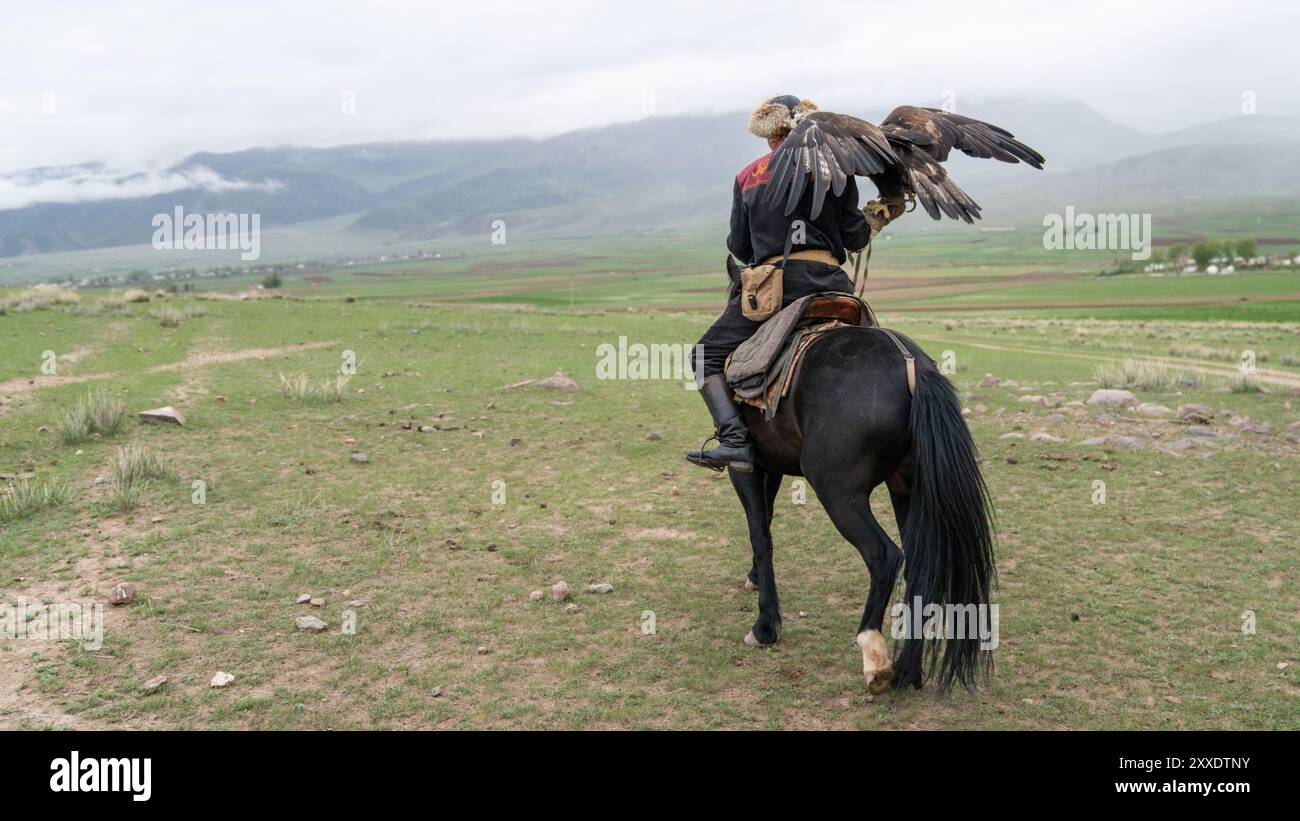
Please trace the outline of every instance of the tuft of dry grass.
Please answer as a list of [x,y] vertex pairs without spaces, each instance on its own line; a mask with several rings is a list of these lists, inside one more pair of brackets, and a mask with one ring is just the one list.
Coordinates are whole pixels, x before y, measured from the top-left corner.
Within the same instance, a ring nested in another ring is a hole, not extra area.
[[1173,387],[1184,374],[1171,370],[1166,362],[1126,359],[1121,364],[1109,363],[1096,366],[1093,372],[1094,379],[1101,388],[1135,388],[1141,390],[1167,390]]
[[112,477],[109,496],[111,505],[120,512],[125,512],[139,506],[143,492],[150,480],[166,478],[170,473],[158,455],[146,446],[140,445],[129,445],[119,448],[111,463]]
[[282,397],[299,401],[321,401],[329,403],[339,403],[345,398],[347,385],[351,375],[341,374],[314,384],[305,373],[299,372],[291,375],[279,374],[279,392]]
[[65,413],[58,426],[61,440],[66,444],[76,444],[87,440],[96,435],[103,438],[115,435],[121,428],[126,418],[127,408],[123,401],[110,395],[107,391],[101,389],[85,395],[73,409]]
[[43,510],[65,504],[71,497],[71,490],[67,483],[54,481],[36,482],[26,479],[20,479],[0,492],[0,522],[10,522],[33,515]]

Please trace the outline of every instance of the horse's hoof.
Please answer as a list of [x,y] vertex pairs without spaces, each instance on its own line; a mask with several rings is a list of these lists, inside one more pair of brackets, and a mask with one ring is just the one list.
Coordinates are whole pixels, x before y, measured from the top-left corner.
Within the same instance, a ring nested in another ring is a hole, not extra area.
[[744,644],[751,647],[758,647],[762,646],[755,636],[752,630],[742,639]]
[[746,577],[742,585],[744,590],[749,591],[757,591],[759,588],[757,584],[756,584],[747,577]]
[[874,674],[873,676],[867,683],[869,693],[874,696],[879,695],[890,689],[893,677],[893,673],[892,669],[885,669]]

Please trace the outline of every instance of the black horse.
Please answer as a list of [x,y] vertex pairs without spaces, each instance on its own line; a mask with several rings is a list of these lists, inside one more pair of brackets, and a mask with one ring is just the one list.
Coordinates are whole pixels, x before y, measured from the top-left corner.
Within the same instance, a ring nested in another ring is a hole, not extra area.
[[[942,691],[957,682],[969,689],[991,669],[991,658],[976,635],[942,640],[913,635],[896,644],[893,666],[880,628],[900,568],[904,568],[906,602],[948,608],[987,604],[995,573],[988,493],[978,468],[976,452],[953,386],[914,342],[896,334],[916,359],[915,396],[909,392],[904,358],[894,341],[877,327],[847,327],[830,332],[806,351],[796,389],[769,422],[757,408],[744,406],[756,453],[753,473],[728,472],[745,510],[754,560],[746,586],[759,590],[759,615],[745,643],[767,645],[778,641],[781,623],[770,527],[776,497],[785,475],[804,476],[840,533],[859,551],[869,570],[870,586],[857,636],[869,691],[876,695],[889,687],[920,686],[925,679],[935,675]],[[900,549],[873,516],[868,497],[881,482],[887,485],[903,543]]]

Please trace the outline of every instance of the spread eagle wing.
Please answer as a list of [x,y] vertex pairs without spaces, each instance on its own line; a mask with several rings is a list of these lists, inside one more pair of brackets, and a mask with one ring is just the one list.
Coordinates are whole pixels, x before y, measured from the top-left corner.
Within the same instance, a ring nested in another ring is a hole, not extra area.
[[879,127],[861,119],[829,112],[815,112],[802,118],[768,163],[773,172],[766,195],[776,200],[786,196],[785,214],[792,214],[812,177],[813,195],[811,218],[819,216],[827,190],[841,194],[850,175],[869,176],[886,202],[902,202],[910,193],[936,221],[943,215],[971,223],[980,217],[980,206],[951,181],[942,165],[954,148],[976,158],[991,158],[1010,163],[1023,162],[1040,169],[1045,159],[1005,130],[985,122],[936,109],[902,106],[891,112]]

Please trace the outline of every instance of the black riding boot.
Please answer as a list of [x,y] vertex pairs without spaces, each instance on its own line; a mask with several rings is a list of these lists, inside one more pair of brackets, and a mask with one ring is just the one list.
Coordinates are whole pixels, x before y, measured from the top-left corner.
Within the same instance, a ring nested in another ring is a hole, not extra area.
[[753,468],[753,452],[747,428],[723,373],[704,378],[700,393],[714,420],[718,445],[712,449],[689,451],[685,457],[692,463],[717,470],[729,467],[740,472],[751,472]]

